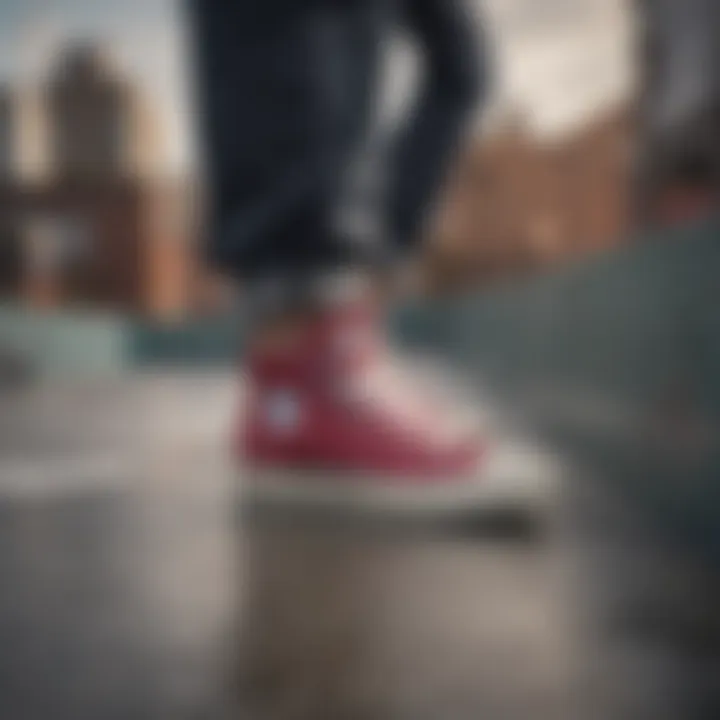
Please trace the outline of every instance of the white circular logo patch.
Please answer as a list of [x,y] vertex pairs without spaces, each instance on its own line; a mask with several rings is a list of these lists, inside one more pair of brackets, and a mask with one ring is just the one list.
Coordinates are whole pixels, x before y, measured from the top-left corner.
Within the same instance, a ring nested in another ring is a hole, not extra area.
[[300,424],[301,418],[301,404],[295,392],[284,390],[277,390],[269,394],[266,399],[264,412],[266,423],[274,430],[286,434],[296,431]]

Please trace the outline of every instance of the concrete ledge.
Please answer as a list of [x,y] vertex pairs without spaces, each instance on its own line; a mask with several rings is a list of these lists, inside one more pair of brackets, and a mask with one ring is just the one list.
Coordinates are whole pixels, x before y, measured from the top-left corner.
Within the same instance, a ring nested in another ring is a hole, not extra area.
[[91,313],[38,312],[11,306],[2,306],[0,310],[0,350],[22,359],[27,365],[31,372],[41,376],[62,376],[73,375],[85,377],[125,372],[132,364],[129,322],[121,317]]

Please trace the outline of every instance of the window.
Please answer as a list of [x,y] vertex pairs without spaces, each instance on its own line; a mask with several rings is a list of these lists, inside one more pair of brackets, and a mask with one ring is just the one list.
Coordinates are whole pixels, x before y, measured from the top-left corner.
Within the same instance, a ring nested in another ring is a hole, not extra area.
[[64,217],[42,217],[32,219],[29,223],[26,249],[28,266],[35,272],[59,272],[73,270],[84,265],[91,251],[91,236],[88,223],[80,219]]

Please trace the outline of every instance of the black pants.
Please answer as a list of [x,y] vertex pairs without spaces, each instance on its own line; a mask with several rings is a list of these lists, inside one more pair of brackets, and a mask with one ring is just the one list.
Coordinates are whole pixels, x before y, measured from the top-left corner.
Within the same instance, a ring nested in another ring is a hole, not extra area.
[[463,0],[190,0],[191,30],[198,73],[199,116],[210,201],[210,237],[208,248],[211,259],[227,272],[241,278],[323,270],[357,262],[360,254],[337,219],[348,187],[348,175],[365,142],[378,99],[381,49],[397,21],[419,49],[421,85],[389,148],[384,197],[376,209],[393,251],[402,251],[417,243],[424,217],[454,157],[467,120],[485,84],[482,50]]

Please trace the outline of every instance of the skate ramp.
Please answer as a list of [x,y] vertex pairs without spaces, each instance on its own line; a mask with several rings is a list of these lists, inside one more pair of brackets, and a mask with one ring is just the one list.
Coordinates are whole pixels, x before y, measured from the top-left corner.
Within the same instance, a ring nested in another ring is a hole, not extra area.
[[[596,256],[538,277],[510,282],[495,289],[436,300],[400,310],[393,321],[397,337],[410,349],[421,348],[458,365],[481,395],[512,409],[517,420],[550,438],[651,513],[663,526],[720,560],[719,498],[720,492],[720,223],[717,218],[689,227],[638,238],[614,252]],[[81,376],[111,374],[142,368],[230,366],[242,348],[242,334],[233,318],[171,326],[109,318],[41,318],[6,309],[0,316],[0,339],[26,351],[30,362],[44,374]]]
[[466,373],[511,408],[523,421],[545,435],[643,507],[667,528],[720,561],[720,310],[720,225],[716,220],[656,236],[641,238],[619,251],[589,260],[549,275],[482,294],[468,294],[431,306],[408,308],[397,319],[398,331],[408,344],[450,356]]

